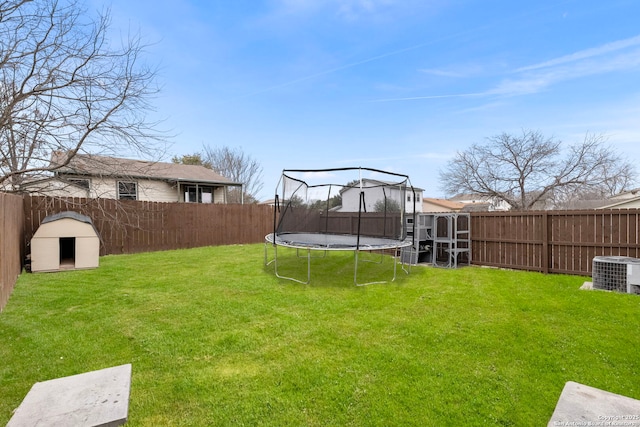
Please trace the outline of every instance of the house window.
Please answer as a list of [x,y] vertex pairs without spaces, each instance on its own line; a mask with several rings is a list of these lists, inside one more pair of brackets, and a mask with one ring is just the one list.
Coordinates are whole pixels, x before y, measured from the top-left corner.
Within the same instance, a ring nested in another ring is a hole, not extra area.
[[90,182],[89,179],[72,178],[68,178],[68,182],[83,189],[89,190],[90,186]]
[[137,182],[118,181],[117,185],[118,189],[118,199],[125,200],[137,200]]
[[204,186],[188,186],[185,190],[185,202],[196,203],[213,203],[213,188]]

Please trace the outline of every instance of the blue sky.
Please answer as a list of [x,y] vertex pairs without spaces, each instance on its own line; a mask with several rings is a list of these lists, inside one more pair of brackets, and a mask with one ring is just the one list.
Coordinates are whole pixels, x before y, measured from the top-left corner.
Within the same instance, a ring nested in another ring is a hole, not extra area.
[[109,2],[91,0],[91,8],[110,7],[114,32],[139,31],[149,46],[145,60],[159,67],[158,81],[162,88],[153,118],[166,118],[164,126],[175,134],[168,157],[200,151],[203,145],[239,147],[262,165],[264,186],[259,198],[271,198],[283,169],[319,169],[355,166],[375,168],[409,175],[413,185],[425,189],[426,197],[442,197],[437,174],[455,153],[501,132],[518,133],[523,129],[539,130],[568,144],[582,141],[587,132],[605,134],[611,147],[637,164],[640,158],[640,0],[501,1],[377,0],[114,0]]

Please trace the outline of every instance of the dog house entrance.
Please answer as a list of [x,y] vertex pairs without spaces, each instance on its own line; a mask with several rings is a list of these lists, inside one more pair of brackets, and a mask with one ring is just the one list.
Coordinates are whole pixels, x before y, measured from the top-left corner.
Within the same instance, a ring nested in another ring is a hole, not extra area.
[[71,269],[75,268],[75,257],[76,237],[61,237],[59,240],[60,265],[60,269]]

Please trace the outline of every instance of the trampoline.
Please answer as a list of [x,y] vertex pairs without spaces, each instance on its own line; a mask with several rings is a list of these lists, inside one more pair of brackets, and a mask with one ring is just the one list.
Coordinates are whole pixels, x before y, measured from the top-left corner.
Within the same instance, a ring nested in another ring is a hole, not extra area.
[[[274,203],[274,231],[265,237],[265,265],[273,264],[276,277],[306,284],[311,283],[311,267],[312,251],[322,251],[324,258],[328,251],[352,251],[354,255],[353,283],[358,286],[388,282],[396,279],[398,253],[401,248],[413,247],[413,231],[416,208],[415,191],[411,185],[408,176],[375,169],[358,167],[352,168],[301,170],[284,170],[277,187]],[[359,255],[361,251],[380,253],[380,264],[390,255],[393,265],[390,280],[375,280],[364,283],[358,283]],[[306,262],[306,278],[287,277],[279,272],[278,247],[296,249],[296,258],[303,258]],[[273,247],[273,257],[269,260],[268,247]],[[409,272],[401,261],[403,271]]]

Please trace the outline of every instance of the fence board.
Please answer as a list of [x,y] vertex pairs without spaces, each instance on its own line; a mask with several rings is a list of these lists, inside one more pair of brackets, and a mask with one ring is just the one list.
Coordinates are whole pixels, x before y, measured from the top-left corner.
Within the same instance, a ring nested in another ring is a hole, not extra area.
[[471,214],[472,261],[474,264],[535,271],[584,275],[590,275],[593,257],[602,255],[627,256],[636,258],[640,257],[640,210],[636,209],[615,210],[504,212],[475,212]]
[[[264,236],[274,230],[273,208],[263,205],[220,205],[123,201],[108,199],[57,199],[35,196],[22,197],[0,194],[0,309],[4,306],[13,287],[32,236],[47,215],[67,210],[72,210],[91,217],[101,237],[101,255],[163,250],[204,246],[263,242]],[[471,243],[473,264],[554,273],[590,275],[593,257],[603,255],[618,255],[640,258],[640,209],[624,210],[546,211],[522,212],[475,212],[471,214]],[[356,233],[357,221],[352,215],[334,213],[329,219],[304,215],[288,218],[302,227],[313,226],[337,232]],[[362,227],[362,233],[398,232],[399,221],[370,214]]]
[[48,215],[68,210],[72,210],[88,216],[92,219],[101,237],[101,255],[112,254],[132,253],[204,246],[263,242],[265,235],[272,231],[273,223],[273,212],[271,207],[263,205],[230,205],[169,203],[130,201],[119,201],[108,199],[82,199],[74,198],[54,199],[38,196],[24,196],[25,226],[23,241],[27,245],[43,219]]
[[24,210],[21,197],[9,194],[0,193],[0,312],[4,308],[14,287],[22,267],[22,261],[24,257],[24,249],[22,245],[22,237],[25,221]]

